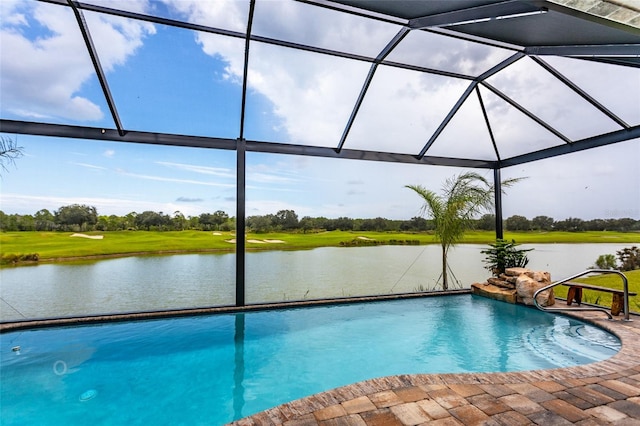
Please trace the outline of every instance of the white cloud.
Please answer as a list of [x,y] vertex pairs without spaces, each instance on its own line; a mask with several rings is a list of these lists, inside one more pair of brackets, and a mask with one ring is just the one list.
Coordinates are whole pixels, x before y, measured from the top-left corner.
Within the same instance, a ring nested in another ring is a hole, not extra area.
[[161,176],[149,175],[133,173],[122,170],[118,170],[119,174],[135,178],[148,180],[186,184],[191,184],[208,186],[221,187],[235,187],[235,184],[229,184],[216,182],[206,181],[202,181],[190,179],[186,179],[172,178]]
[[91,33],[93,40],[99,55],[101,64],[107,73],[114,70],[116,66],[124,64],[128,58],[134,54],[143,44],[144,38],[149,35],[155,34],[156,30],[152,24],[144,22],[131,20],[119,17],[86,12],[85,14]]
[[373,57],[377,56],[401,28],[400,26],[319,7],[296,1],[262,1],[256,3],[252,32],[254,34],[334,50],[343,50],[347,52]]
[[[490,83],[571,139],[576,140],[620,129],[614,122],[601,113],[586,101],[549,73],[530,59],[525,57],[489,79]],[[488,105],[489,110],[493,107]]]
[[174,0],[163,0],[164,3],[191,22],[238,32],[243,32],[246,30],[249,7],[249,2],[243,1],[233,1],[229,0],[221,1]]
[[452,37],[446,37],[439,34],[423,31],[412,31],[405,38],[400,45],[389,54],[388,60],[424,66],[441,70],[474,76],[480,74],[514,53],[511,51],[477,43],[467,41]]
[[320,146],[337,146],[361,87],[369,68],[367,64],[271,46],[256,44],[252,49],[249,78],[250,87],[265,96],[273,103],[275,114],[281,119],[292,142]]
[[202,198],[197,198],[181,196],[176,199],[177,202],[190,203],[200,203],[204,201]]
[[402,70],[389,67],[379,67],[377,72],[353,126],[345,147],[350,148],[416,154],[420,151],[467,87],[468,82],[406,70]]
[[228,178],[233,179],[237,178],[233,170],[227,168],[203,166],[188,164],[158,161],[157,164],[168,167],[174,169],[192,172],[200,174],[210,175]]
[[609,109],[633,126],[640,124],[640,85],[640,70],[633,67],[616,66],[608,64],[561,57],[544,57],[545,60],[569,78],[582,89],[586,91]]
[[[267,98],[273,106],[272,113],[281,119],[291,142],[324,146],[335,146],[338,142],[370,65],[363,62],[349,60],[257,43],[251,45],[248,81],[250,89]],[[375,56],[393,36],[398,29],[394,26],[386,26],[384,31],[373,31],[382,24],[343,14],[329,13],[321,8],[316,8],[313,13],[303,10],[309,6],[294,2],[261,2],[256,7],[256,18],[252,32],[256,34],[281,37],[303,43],[332,48],[339,46],[348,50],[366,50]],[[246,3],[230,2],[204,2],[170,1],[170,5],[192,21],[200,22],[205,21],[212,26],[227,18],[235,31],[243,31],[246,26]],[[234,81],[241,81],[244,65],[244,51],[242,41],[225,39],[214,35],[198,33],[196,38],[206,54],[223,58],[227,65],[228,78]]]
[[[297,157],[282,157],[278,158],[274,161],[273,157],[261,155],[256,156],[252,155],[247,163],[246,169],[246,179],[248,183],[248,188],[265,190],[278,191],[286,190],[289,191],[301,191],[308,181],[304,165],[307,162],[299,162]],[[262,183],[267,186],[261,186]]]
[[298,180],[287,177],[274,174],[254,172],[249,172],[247,175],[247,181],[252,182],[267,184],[274,184],[291,183],[298,182]]
[[20,25],[22,26],[27,25],[27,19],[24,13],[18,11],[18,7],[22,1],[20,0],[3,0],[0,4],[0,15],[2,18],[3,25]]
[[[94,76],[94,71],[76,20],[70,8],[38,2],[3,2],[3,20],[1,34],[3,51],[0,60],[0,85],[2,92],[2,108],[16,115],[29,118],[48,119],[54,118],[78,121],[97,121],[102,119],[105,113],[96,102],[80,94],[84,85]],[[121,65],[141,46],[143,37],[155,31],[153,25],[88,13],[84,13],[105,71],[112,71],[116,65]],[[35,21],[29,22],[24,16],[30,16]],[[46,30],[36,30],[39,26]]]
[[74,162],[70,164],[79,166],[90,169],[99,170],[107,170],[105,167],[94,165],[86,163],[80,163]]

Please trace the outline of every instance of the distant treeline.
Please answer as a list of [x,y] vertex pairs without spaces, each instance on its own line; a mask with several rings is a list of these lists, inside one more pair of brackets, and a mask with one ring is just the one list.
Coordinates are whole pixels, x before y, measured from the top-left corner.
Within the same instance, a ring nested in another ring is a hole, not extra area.
[[[203,213],[197,216],[186,216],[179,211],[169,214],[161,212],[145,211],[141,213],[131,212],[124,216],[110,215],[99,215],[96,208],[92,206],[74,204],[61,207],[53,212],[43,209],[32,215],[8,214],[0,211],[0,231],[70,231],[74,232],[136,230],[173,231],[180,230],[231,231],[235,229],[235,218],[220,210],[210,213]],[[420,217],[414,217],[409,220],[393,220],[380,217],[365,219],[342,217],[337,218],[315,217],[306,216],[301,218],[292,210],[281,210],[276,213],[259,216],[250,216],[246,218],[246,227],[250,232],[262,233],[278,231],[295,232],[311,232],[319,230],[417,232],[434,230],[433,221]],[[537,216],[532,219],[515,215],[504,220],[504,229],[511,231],[612,231],[625,232],[640,231],[640,221],[631,218],[582,220],[578,218],[569,218],[557,221],[547,216]],[[487,214],[476,220],[475,228],[479,230],[495,230],[495,215]]]

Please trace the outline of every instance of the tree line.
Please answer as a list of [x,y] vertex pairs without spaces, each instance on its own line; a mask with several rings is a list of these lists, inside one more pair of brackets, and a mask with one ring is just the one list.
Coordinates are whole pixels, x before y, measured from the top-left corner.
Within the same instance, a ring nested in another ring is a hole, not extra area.
[[[92,206],[74,204],[62,207],[52,212],[44,208],[32,215],[7,214],[0,210],[0,231],[70,231],[74,232],[135,230],[176,231],[184,230],[227,231],[235,230],[235,218],[220,210],[195,216],[186,216],[179,211],[168,214],[161,212],[145,211],[141,213],[131,212],[123,216],[113,215],[99,215],[97,209]],[[372,218],[356,218],[342,217],[334,218],[305,216],[300,219],[294,210],[281,210],[274,214],[248,216],[246,220],[246,227],[250,232],[261,233],[278,231],[293,232],[313,232],[319,230],[411,232],[433,231],[435,227],[433,220],[420,217],[414,217],[408,220],[394,220],[380,217]],[[640,221],[631,218],[583,220],[578,218],[569,218],[557,221],[547,216],[537,216],[530,220],[523,216],[515,215],[504,219],[504,229],[511,231],[614,231],[625,232],[640,231]],[[474,220],[474,228],[480,230],[495,230],[495,215],[486,214]]]

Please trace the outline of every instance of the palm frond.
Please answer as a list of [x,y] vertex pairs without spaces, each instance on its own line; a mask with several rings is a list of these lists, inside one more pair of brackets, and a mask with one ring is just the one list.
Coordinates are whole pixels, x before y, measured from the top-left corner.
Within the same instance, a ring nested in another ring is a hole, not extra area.
[[[420,185],[406,185],[406,187],[414,191],[422,198],[424,202],[421,208],[421,214],[430,216],[435,222],[434,235],[442,246],[443,260],[443,265],[447,265],[446,259],[449,248],[462,240],[466,231],[472,228],[477,215],[492,208],[494,200],[495,188],[487,179],[475,172],[466,172],[446,179],[442,187],[442,192],[441,196],[432,191],[427,189]],[[515,178],[502,181],[502,187],[509,187],[523,179]],[[443,266],[443,289],[447,288],[446,266]]]

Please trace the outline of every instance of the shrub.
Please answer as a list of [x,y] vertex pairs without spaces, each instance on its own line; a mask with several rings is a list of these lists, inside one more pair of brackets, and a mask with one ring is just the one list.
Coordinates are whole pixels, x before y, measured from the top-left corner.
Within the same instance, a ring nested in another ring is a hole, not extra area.
[[621,271],[629,271],[633,270],[640,269],[640,248],[633,246],[630,248],[625,248],[616,252],[621,263],[620,268]]
[[350,241],[342,241],[340,242],[340,246],[347,247],[370,246],[375,246],[383,244],[383,242],[378,240],[368,239],[353,239]]
[[2,255],[0,262],[1,265],[14,265],[20,262],[30,261],[35,262],[39,261],[39,253],[31,253],[29,254],[10,254]]
[[29,254],[24,254],[20,256],[19,261],[32,261],[36,262],[39,261],[39,254],[37,253],[31,253]]
[[497,276],[505,272],[506,268],[517,267],[525,267],[530,261],[525,253],[534,249],[517,249],[518,244],[513,240],[509,242],[503,239],[497,239],[494,244],[489,244],[490,248],[485,250],[482,250],[481,253],[486,255],[486,259],[484,261],[486,264],[485,268],[487,269]]
[[4,265],[14,264],[18,262],[19,256],[14,254],[6,254],[2,256],[1,260],[1,264]]
[[610,254],[606,254],[604,255],[600,255],[596,261],[594,266],[598,269],[607,269],[611,270],[613,269],[617,269],[616,260],[614,255]]
[[390,239],[388,243],[391,245],[419,245],[421,241],[417,240],[409,240],[411,239],[402,240]]

